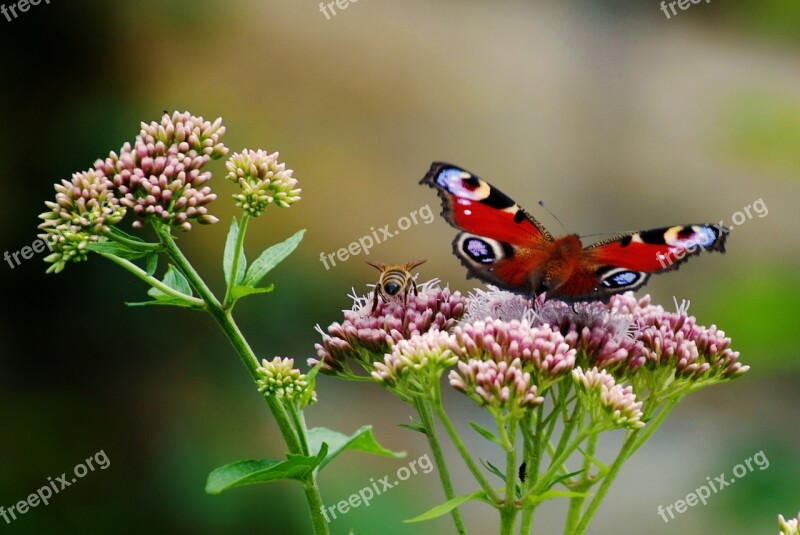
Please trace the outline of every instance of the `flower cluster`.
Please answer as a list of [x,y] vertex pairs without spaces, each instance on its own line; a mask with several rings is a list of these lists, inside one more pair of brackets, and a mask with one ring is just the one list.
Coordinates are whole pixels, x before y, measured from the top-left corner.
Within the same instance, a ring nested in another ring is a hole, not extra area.
[[515,320],[507,322],[498,319],[492,320],[488,319],[458,326],[453,330],[456,355],[463,361],[475,360],[480,361],[491,360],[497,362],[519,360],[525,369],[529,369],[542,377],[554,378],[572,369],[575,363],[576,350],[568,344],[564,336],[547,325],[532,327]]
[[779,515],[778,518],[779,527],[781,531],[779,535],[800,535],[800,514],[795,518],[789,518],[788,520],[783,517],[783,515]]
[[[646,424],[641,419],[643,415],[642,408],[643,403],[637,400],[631,386],[624,386],[617,384],[613,376],[605,370],[600,370],[596,367],[586,371],[579,367],[572,370],[572,377],[582,395],[585,396],[584,405],[594,409],[599,408],[605,414],[595,414],[594,422],[607,420],[610,427],[625,427],[633,429],[642,427]],[[600,418],[596,416],[605,416],[605,418]]]
[[405,340],[399,340],[385,356],[383,362],[376,362],[371,375],[377,380],[389,386],[396,386],[401,383],[405,390],[422,393],[434,381],[438,380],[442,372],[456,363],[458,359],[449,348],[451,344],[451,336],[444,331],[434,330]]
[[[294,361],[290,358],[282,358],[277,356],[271,361],[262,359],[262,365],[256,369],[259,375],[257,380],[258,390],[266,396],[274,396],[279,399],[292,402],[299,399],[301,395],[305,393],[309,385],[306,376],[294,367]],[[312,392],[311,402],[316,401],[316,394]]]
[[260,216],[270,204],[286,208],[300,200],[301,189],[296,188],[297,180],[292,177],[293,170],[286,169],[285,163],[278,163],[278,152],[271,154],[262,150],[246,150],[241,153],[234,153],[225,164],[228,171],[227,178],[241,187],[242,193],[234,195],[236,205],[254,217]]
[[340,323],[332,323],[325,332],[318,325],[317,330],[322,334],[322,342],[315,345],[319,359],[309,359],[309,365],[314,366],[321,360],[323,364],[321,371],[325,373],[340,373],[345,370],[348,358],[355,359],[371,372],[374,361],[383,359],[384,354],[389,353],[395,343],[432,330],[449,331],[463,315],[466,308],[466,299],[458,292],[451,292],[447,287],[441,288],[436,279],[418,286],[418,295],[409,296],[406,304],[396,301],[380,302],[372,313],[371,295],[361,296],[353,295],[353,308],[344,312],[344,320]]
[[[451,372],[451,384],[486,404],[506,405],[510,400],[536,399],[536,393],[522,387],[529,381],[541,393],[570,372],[586,391],[596,391],[598,401],[607,411],[614,426],[641,427],[641,405],[628,382],[638,388],[671,388],[676,395],[684,395],[687,383],[692,389],[740,375],[749,369],[738,361],[739,354],[730,349],[730,339],[715,326],[702,327],[687,312],[686,303],[673,313],[650,303],[649,295],[637,300],[631,292],[611,297],[607,304],[599,302],[569,304],[540,297],[533,301],[495,288],[471,293],[468,300],[429,284],[405,306],[396,302],[380,303],[372,314],[369,296],[355,297],[353,310],[346,311],[344,321],[321,331],[324,340],[315,346],[325,372],[348,376],[347,358],[355,359],[369,371],[381,354],[387,357],[375,367],[374,377],[391,386],[413,362],[416,367],[427,365],[426,355],[454,355],[459,361],[458,371]],[[657,383],[647,379],[635,380],[640,374],[656,374]],[[586,381],[609,381],[596,389],[587,385]],[[450,333],[426,336],[432,330]],[[513,392],[527,392],[519,399]],[[438,359],[437,366],[448,360]]]
[[46,272],[60,272],[68,262],[85,260],[88,253],[87,246],[91,241],[101,241],[102,235],[109,232],[109,226],[120,222],[125,214],[125,209],[114,196],[112,185],[102,173],[90,170],[74,174],[70,181],[62,180],[61,184],[55,184],[56,195],[55,202],[49,201],[44,202],[51,211],[43,213],[39,216],[43,221],[38,227],[45,232],[38,236],[48,243],[53,252],[46,259],[51,265]]
[[537,405],[543,402],[545,398],[537,396],[537,388],[532,379],[531,373],[523,370],[523,366],[519,357],[509,361],[482,360],[471,359],[466,362],[458,362],[458,371],[452,370],[449,377],[451,386],[457,390],[467,395],[482,405],[488,405],[495,409],[506,410],[511,413],[514,417],[519,418],[524,409]]
[[133,224],[137,227],[142,226],[142,219],[149,217],[183,230],[190,230],[193,222],[204,224],[216,223],[218,219],[208,213],[207,205],[217,197],[206,184],[211,179],[211,173],[200,171],[210,160],[220,158],[229,152],[220,140],[226,129],[221,124],[221,118],[217,118],[213,123],[192,115],[188,112],[180,113],[176,111],[172,115],[164,114],[160,123],[142,123],[140,132],[133,144],[125,143],[118,153],[111,152],[107,158],[95,161],[95,169],[111,180],[121,204],[130,209],[139,217]]

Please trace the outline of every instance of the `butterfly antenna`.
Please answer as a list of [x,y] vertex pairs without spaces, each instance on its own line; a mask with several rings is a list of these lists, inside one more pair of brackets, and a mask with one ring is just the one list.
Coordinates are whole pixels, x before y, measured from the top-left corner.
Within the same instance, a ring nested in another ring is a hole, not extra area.
[[564,230],[565,234],[570,234],[570,233],[565,226],[560,220],[550,209],[546,207],[543,200],[539,200],[538,203],[562,228]]
[[621,231],[605,232],[582,235],[578,236],[581,238],[584,238],[600,236],[616,236],[635,233],[640,231],[629,230],[627,231]]

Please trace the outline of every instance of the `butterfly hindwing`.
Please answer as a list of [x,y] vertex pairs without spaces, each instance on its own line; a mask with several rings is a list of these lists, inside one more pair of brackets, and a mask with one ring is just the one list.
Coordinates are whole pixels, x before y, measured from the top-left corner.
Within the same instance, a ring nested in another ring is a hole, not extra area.
[[584,249],[585,257],[568,281],[560,288],[557,297],[569,300],[606,299],[614,294],[635,290],[645,285],[652,274],[676,269],[691,256],[704,251],[718,251],[724,253],[728,228],[707,224],[690,225],[659,228],[618,236],[610,240],[590,245]]

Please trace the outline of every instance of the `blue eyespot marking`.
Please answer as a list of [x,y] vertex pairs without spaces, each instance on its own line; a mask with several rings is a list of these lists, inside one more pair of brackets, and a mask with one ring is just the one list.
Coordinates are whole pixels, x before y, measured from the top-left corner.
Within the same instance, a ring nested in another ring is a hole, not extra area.
[[487,242],[476,238],[469,238],[464,242],[463,247],[464,252],[471,258],[476,261],[481,263],[488,264],[495,262],[496,257],[493,250]]

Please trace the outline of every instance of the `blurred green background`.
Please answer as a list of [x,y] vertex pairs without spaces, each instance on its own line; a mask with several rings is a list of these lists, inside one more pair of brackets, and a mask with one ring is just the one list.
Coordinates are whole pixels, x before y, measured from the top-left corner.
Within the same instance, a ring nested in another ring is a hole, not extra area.
[[[535,203],[543,198],[571,232],[590,234],[707,221],[729,223],[736,212],[762,198],[769,214],[747,220],[732,230],[726,256],[707,255],[650,282],[647,290],[659,304],[688,298],[700,322],[725,328],[752,369],[743,379],[690,396],[625,468],[589,533],[728,534],[775,533],[776,514],[793,515],[800,509],[800,366],[794,336],[800,332],[798,271],[800,164],[800,4],[795,0],[699,3],[667,20],[655,0],[514,2],[361,0],[327,20],[313,0],[146,2],[43,2],[9,23],[0,16],[2,62],[0,152],[0,248],[13,252],[33,243],[43,201],[53,196],[52,185],[135,137],[139,121],[159,120],[162,110],[189,110],[210,119],[224,117],[227,147],[277,150],[302,183],[303,201],[289,210],[273,210],[250,226],[247,247],[253,253],[301,228],[309,229],[298,251],[270,275],[278,290],[237,306],[241,326],[261,356],[312,357],[316,325],[339,319],[351,286],[363,292],[376,275],[362,260],[397,262],[426,257],[421,279],[437,277],[464,292],[474,287],[450,251],[454,232],[440,217],[434,192],[416,185],[433,159],[458,163],[499,186],[556,232],[563,232]],[[99,257],[48,277],[40,255],[15,268],[0,265],[4,306],[0,332],[0,504],[8,507],[101,449],[112,466],[92,474],[0,530],[17,533],[311,533],[300,487],[289,483],[239,489],[212,498],[202,491],[209,470],[232,460],[283,454],[277,431],[244,370],[209,317],[176,309],[128,309],[122,302],[143,300],[144,285]],[[411,411],[376,386],[354,385],[324,378],[318,384],[319,403],[307,412],[310,423],[350,432],[369,422],[385,446],[410,452],[405,461],[346,454],[322,474],[323,501],[332,505],[429,450],[419,436],[397,427]],[[400,523],[443,499],[433,472],[417,476],[330,524],[334,534],[451,533],[448,518],[420,526]],[[210,206],[223,222],[182,235],[181,246],[216,288],[220,288],[222,245],[233,208],[222,162],[214,162],[216,202]],[[655,512],[762,449],[771,463],[667,524]],[[428,204],[438,216],[431,225],[417,225],[362,255],[325,270],[318,257]],[[464,509],[474,533],[492,533],[498,523],[492,510],[478,503]],[[543,508],[537,533],[560,533],[566,507],[557,503]],[[472,403],[454,395],[447,400],[459,421],[482,418]],[[471,492],[470,477],[454,463],[456,485]],[[469,444],[482,449],[481,440],[465,429]],[[499,463],[487,449],[480,455]]]

